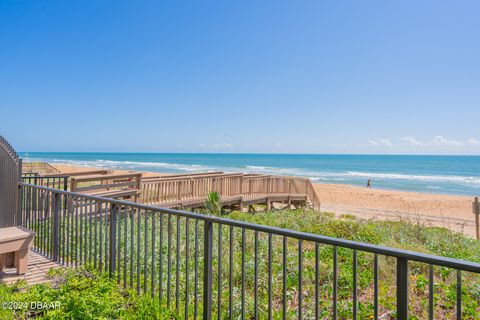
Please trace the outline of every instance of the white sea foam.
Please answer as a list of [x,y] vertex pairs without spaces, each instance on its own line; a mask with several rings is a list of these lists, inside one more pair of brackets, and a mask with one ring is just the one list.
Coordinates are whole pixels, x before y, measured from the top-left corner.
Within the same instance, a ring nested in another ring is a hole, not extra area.
[[391,180],[404,180],[421,181],[428,182],[451,183],[462,184],[469,185],[480,186],[480,177],[464,176],[430,175],[411,175],[407,174],[385,173],[379,173],[357,172],[351,171],[343,175],[353,177],[371,178]]
[[245,166],[250,171],[254,171],[260,173],[295,175],[306,177],[316,181],[346,181],[359,178],[365,179],[388,180],[399,180],[424,182],[445,183],[449,183],[472,186],[476,186],[480,187],[480,177],[468,176],[444,175],[413,175],[409,174],[387,173],[359,172],[355,171],[339,172],[329,172],[305,170],[297,168],[277,168],[271,167]]
[[157,168],[160,170],[163,169],[169,170],[190,172],[199,171],[212,171],[215,169],[210,167],[194,164],[179,164],[175,163],[153,162],[120,161],[108,160],[90,160],[86,161],[78,160],[59,160],[55,159],[54,162],[58,163],[62,163],[87,167],[114,168],[112,169],[128,169],[145,170]]

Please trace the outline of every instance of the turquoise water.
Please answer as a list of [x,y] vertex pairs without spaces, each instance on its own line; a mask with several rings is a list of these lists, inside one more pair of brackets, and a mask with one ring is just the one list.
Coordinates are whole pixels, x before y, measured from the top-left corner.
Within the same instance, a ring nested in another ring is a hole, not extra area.
[[[66,163],[83,166],[146,171],[178,173],[213,171],[228,171],[293,175],[311,178],[313,182],[346,184],[360,186],[364,186],[368,179],[372,179],[372,186],[376,188],[423,192],[468,195],[480,195],[480,156],[425,156],[369,155],[322,155],[278,154],[170,154],[148,153],[45,153],[33,152],[28,154],[29,160],[37,160],[55,163]],[[23,158],[26,153],[20,153]]]

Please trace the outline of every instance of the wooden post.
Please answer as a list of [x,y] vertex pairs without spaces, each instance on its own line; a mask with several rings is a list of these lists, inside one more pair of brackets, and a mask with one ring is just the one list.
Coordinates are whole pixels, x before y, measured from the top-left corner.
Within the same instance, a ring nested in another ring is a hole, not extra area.
[[76,192],[76,179],[73,177],[71,177],[70,182],[70,192]]
[[479,198],[477,197],[475,197],[473,204],[473,213],[475,214],[476,232],[476,236],[477,240],[480,240],[480,216],[479,218],[480,212],[480,207]]
[[181,197],[181,181],[177,181],[177,200],[182,200]]

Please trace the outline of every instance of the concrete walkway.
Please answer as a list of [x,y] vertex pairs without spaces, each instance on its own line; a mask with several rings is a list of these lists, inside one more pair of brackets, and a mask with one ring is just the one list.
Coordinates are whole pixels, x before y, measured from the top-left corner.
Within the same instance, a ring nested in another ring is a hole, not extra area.
[[45,276],[49,269],[61,267],[61,266],[45,257],[34,252],[30,251],[29,253],[28,270],[26,274],[22,275],[16,275],[16,268],[7,268],[0,272],[0,281],[8,285],[15,283],[18,280],[22,279],[26,280],[28,285],[31,285],[48,282]]

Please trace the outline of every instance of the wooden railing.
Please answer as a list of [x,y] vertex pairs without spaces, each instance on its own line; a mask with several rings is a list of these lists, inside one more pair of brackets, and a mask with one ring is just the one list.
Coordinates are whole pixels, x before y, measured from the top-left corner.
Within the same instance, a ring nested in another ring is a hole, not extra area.
[[111,198],[132,199],[136,201],[140,193],[142,177],[142,173],[133,173],[129,174],[111,174],[83,176],[70,178],[70,191],[77,192]]
[[142,182],[142,202],[146,204],[157,204],[194,199],[201,198],[205,198],[209,192],[217,191],[223,197],[238,195],[241,190],[242,174],[218,174],[216,175],[201,175],[181,177],[166,177],[154,179],[144,179]]
[[155,178],[146,178],[142,180],[142,202],[146,204],[154,204],[159,205],[163,203],[169,203],[194,199],[203,199],[207,196],[209,192],[215,191],[219,193],[222,198],[237,197],[242,197],[246,199],[262,196],[285,194],[304,194],[310,201],[313,207],[320,208],[320,202],[309,179],[296,177],[263,175],[259,175],[236,173],[227,174],[221,173],[213,173],[209,174],[184,176],[170,176]]

